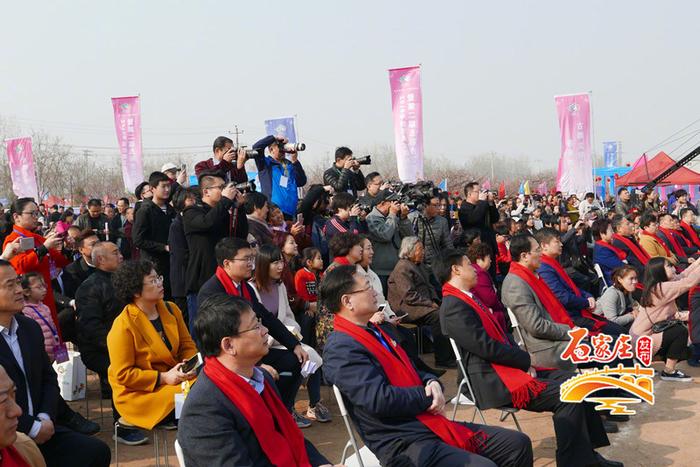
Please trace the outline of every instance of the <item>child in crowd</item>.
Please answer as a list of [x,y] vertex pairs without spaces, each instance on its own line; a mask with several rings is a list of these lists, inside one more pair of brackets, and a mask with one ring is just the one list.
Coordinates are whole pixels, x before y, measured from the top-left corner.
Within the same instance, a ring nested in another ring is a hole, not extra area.
[[21,283],[25,301],[25,305],[22,312],[26,316],[37,322],[40,326],[43,332],[45,348],[51,362],[55,360],[60,363],[66,361],[68,357],[65,344],[61,341],[56,324],[55,324],[48,306],[42,303],[47,293],[47,288],[43,278],[38,272],[29,272],[21,276]]
[[316,348],[316,327],[318,306],[317,289],[323,273],[324,265],[320,249],[313,247],[307,247],[302,251],[301,260],[302,267],[296,272],[294,280],[295,290],[300,297],[308,303],[308,307],[304,315],[299,317],[299,322],[304,343]]

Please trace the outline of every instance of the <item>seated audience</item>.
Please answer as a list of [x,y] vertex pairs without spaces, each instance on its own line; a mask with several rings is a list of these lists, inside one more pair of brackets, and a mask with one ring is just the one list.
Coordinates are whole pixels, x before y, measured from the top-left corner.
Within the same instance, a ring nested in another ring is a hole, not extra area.
[[332,465],[305,439],[281,400],[271,376],[255,365],[270,351],[267,329],[249,303],[243,299],[222,294],[216,294],[201,302],[195,326],[205,363],[203,371],[186,399],[181,416],[177,437],[183,451],[186,465],[194,467],[234,465],[265,466],[269,465],[290,466],[295,465],[328,466]]
[[628,218],[621,215],[615,215],[612,219],[611,223],[614,233],[612,237],[612,245],[625,253],[627,262],[636,269],[639,277],[643,276],[645,267],[648,262],[650,257],[644,248],[640,245],[635,237],[635,224],[631,222]]
[[658,224],[657,217],[653,214],[645,214],[641,216],[640,223],[642,230],[639,237],[639,242],[650,258],[657,257],[667,258],[674,266],[679,264],[679,259],[657,235],[658,229]]
[[248,222],[248,226],[249,230],[248,235],[254,239],[260,246],[273,243],[273,233],[271,228],[267,221],[269,209],[269,203],[267,198],[264,194],[257,192],[250,192],[245,195],[245,206]]
[[[249,283],[252,287],[260,303],[294,334],[298,340],[302,341],[301,329],[295,318],[287,298],[287,289],[281,279],[284,263],[280,249],[273,245],[263,245],[258,252],[254,276]],[[310,399],[305,418],[294,411],[293,416],[300,427],[310,427],[309,419],[321,422],[327,422],[331,420],[330,412],[321,402],[321,371],[316,371],[309,376],[306,384]],[[302,343],[303,350],[309,355],[309,360],[319,368],[323,363],[321,358],[314,349]],[[270,336],[269,339],[271,348],[284,349],[282,345]]]
[[397,342],[392,326],[371,324],[369,320],[377,311],[376,294],[366,278],[358,274],[355,267],[341,266],[325,275],[320,287],[320,296],[325,307],[335,314],[335,327],[324,350],[325,376],[330,383],[337,386],[345,399],[348,411],[365,443],[383,465],[455,466],[460,465],[489,466],[497,465],[532,466],[532,447],[529,438],[522,433],[499,427],[449,421],[442,413],[445,403],[442,386],[434,375],[417,370],[401,346]]
[[601,297],[596,301],[596,314],[603,316],[608,320],[622,326],[627,332],[638,311],[639,303],[632,297],[632,293],[637,290],[638,278],[636,270],[632,266],[624,265],[615,269],[612,275],[612,286],[608,287]]
[[512,238],[510,249],[513,261],[502,287],[502,302],[516,316],[526,349],[530,355],[534,366],[571,370],[574,368],[571,362],[562,360],[560,356],[567,346],[570,339],[568,331],[576,327],[565,309],[543,280],[535,274],[541,264],[542,249],[536,239],[529,234],[518,234]]
[[282,322],[269,312],[259,301],[248,281],[251,277],[255,263],[255,252],[245,240],[234,238],[223,238],[217,243],[215,250],[218,267],[215,273],[202,287],[198,296],[198,301],[203,301],[215,294],[226,294],[242,298],[249,302],[265,328],[269,329],[270,335],[285,348],[272,348],[263,358],[260,363],[268,367],[270,373],[277,376],[277,386],[287,409],[292,413],[295,398],[302,381],[301,374],[301,366],[310,358],[296,336],[289,331]]
[[606,286],[611,286],[613,282],[612,277],[612,271],[627,264],[627,253],[621,249],[612,244],[613,238],[613,229],[610,221],[606,219],[598,219],[591,225],[591,230],[595,244],[593,252],[593,263],[599,265],[603,274]]
[[24,302],[22,298],[22,287],[18,276],[9,262],[0,259],[0,335],[0,363],[16,386],[17,403],[21,409],[18,421],[17,430],[29,436],[39,447],[48,466],[61,467],[71,465],[108,467],[110,463],[111,456],[109,447],[100,440],[75,431],[56,422],[63,412],[70,410],[60,396],[57,378],[44,349],[44,338],[41,328],[37,323],[21,314]]
[[695,247],[700,248],[700,238],[695,227],[696,220],[696,216],[692,209],[686,208],[680,211],[680,223],[679,221],[680,232],[690,243],[690,245]]
[[472,290],[474,294],[491,312],[502,329],[507,329],[506,310],[498,297],[496,288],[489,273],[492,258],[492,254],[489,245],[485,243],[479,243],[471,246],[467,252],[467,256],[476,272],[476,283]]
[[559,385],[575,375],[568,372],[533,367],[530,355],[519,348],[513,339],[474,294],[470,292],[476,283],[476,274],[468,258],[458,251],[450,250],[443,253],[434,266],[434,270],[443,287],[443,302],[440,309],[440,318],[444,332],[456,341],[462,350],[464,364],[469,374],[478,407],[485,409],[511,406],[536,412],[552,412],[557,445],[556,456],[557,465],[623,465],[618,462],[609,461],[593,450],[609,444],[602,420],[591,403],[561,403]]
[[679,230],[679,226],[675,217],[667,213],[661,213],[658,218],[659,225],[657,235],[668,248],[674,253],[681,263],[685,263],[694,262],[698,248],[687,244],[685,239]]
[[61,281],[63,285],[63,295],[73,299],[79,286],[94,272],[95,268],[91,259],[92,247],[100,240],[94,231],[88,229],[82,231],[75,241],[75,246],[78,250],[80,254],[80,258],[65,267],[61,275]]
[[163,277],[157,275],[154,264],[146,260],[124,262],[112,275],[116,299],[128,304],[116,318],[106,339],[110,362],[108,378],[113,391],[113,401],[116,409],[128,424],[150,430],[160,424],[169,428],[174,426],[174,394],[182,391],[181,383],[196,378],[195,370],[185,373],[181,371],[182,364],[197,353],[180,310],[173,303],[164,301]]
[[422,264],[424,256],[424,247],[417,237],[407,237],[402,240],[399,255],[399,260],[389,278],[388,283],[388,294],[387,298],[394,312],[398,314],[409,314],[402,321],[420,326],[430,326],[432,334],[435,356],[435,365],[439,367],[452,368],[457,367],[448,339],[441,333],[438,314],[440,299],[435,289],[430,282],[429,272]]
[[[688,346],[688,330],[684,322],[688,320],[688,311],[678,311],[676,300],[679,296],[687,293],[692,287],[700,283],[700,263],[694,263],[680,274],[676,274],[674,267],[667,258],[659,257],[653,257],[648,263],[644,278],[644,290],[640,302],[641,307],[630,329],[630,333],[635,340],[641,336],[651,336],[653,343],[653,354],[658,355],[665,359],[665,367],[661,374],[661,380],[685,382],[692,381],[692,378],[676,368],[676,364],[681,360],[687,360],[690,356],[690,350]],[[655,331],[654,326],[667,320],[668,325],[664,329]]]

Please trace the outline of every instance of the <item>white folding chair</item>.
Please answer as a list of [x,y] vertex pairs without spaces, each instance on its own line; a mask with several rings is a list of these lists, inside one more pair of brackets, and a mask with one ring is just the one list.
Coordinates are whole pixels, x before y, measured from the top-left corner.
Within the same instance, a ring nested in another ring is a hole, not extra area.
[[[469,379],[468,374],[463,364],[461,352],[459,346],[453,338],[450,338],[450,342],[458,364],[458,367],[462,375],[462,379],[460,382],[458,389],[458,395],[461,394],[462,387],[466,385],[469,392],[469,397],[474,405],[475,411],[471,421],[473,422],[477,413],[478,413],[484,425],[486,422],[482,411],[478,407],[475,402],[475,398]],[[501,413],[499,419],[501,422],[505,421],[508,416],[511,416],[519,432],[523,432],[515,414],[520,410],[513,407],[500,407]],[[452,420],[454,421],[456,415],[457,405],[456,403],[452,416]]]
[[603,287],[601,293],[605,291],[609,286],[606,281],[601,267],[599,264],[595,263],[594,265],[594,269],[597,275],[601,281],[603,285]]
[[[381,465],[376,457],[366,445],[360,449],[357,442],[343,398],[341,393],[337,386],[333,385],[333,391],[349,436],[349,439],[343,450],[340,463],[348,467],[380,467]],[[351,448],[356,452],[346,458],[347,451]]]
[[182,449],[176,437],[174,444],[175,451],[178,462],[180,467],[186,467],[183,450]]
[[507,311],[516,340],[519,340],[518,345],[523,347],[524,350],[527,351],[527,349],[525,341],[519,326],[519,323],[517,318],[510,308],[506,308]]

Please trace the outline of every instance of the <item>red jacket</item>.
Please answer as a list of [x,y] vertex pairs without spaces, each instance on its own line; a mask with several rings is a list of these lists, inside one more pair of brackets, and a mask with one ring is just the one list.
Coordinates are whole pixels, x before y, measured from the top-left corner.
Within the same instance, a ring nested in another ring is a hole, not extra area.
[[244,166],[242,169],[238,169],[236,165],[225,160],[221,160],[218,165],[215,165],[212,158],[198,162],[195,166],[195,173],[198,178],[203,172],[215,173],[224,178],[224,180],[239,183],[243,183],[249,180]]
[[502,330],[506,331],[506,318],[505,320],[506,311],[504,306],[499,299],[489,272],[483,269],[477,263],[471,263],[477,274],[477,280],[476,284],[471,291],[484,305],[492,310],[493,315],[501,326]]
[[[19,254],[10,260],[17,274],[24,274],[30,272],[37,272],[41,274],[45,282],[47,289],[47,294],[42,303],[47,305],[51,311],[51,315],[55,323],[59,323],[51,282],[51,270],[55,269],[57,274],[58,270],[68,265],[70,261],[57,250],[53,249],[39,261],[37,254],[34,250],[29,250]],[[3,245],[3,250],[6,245],[21,236],[34,238],[35,247],[43,246],[45,239],[40,235],[35,233],[14,225],[13,230],[6,238]]]

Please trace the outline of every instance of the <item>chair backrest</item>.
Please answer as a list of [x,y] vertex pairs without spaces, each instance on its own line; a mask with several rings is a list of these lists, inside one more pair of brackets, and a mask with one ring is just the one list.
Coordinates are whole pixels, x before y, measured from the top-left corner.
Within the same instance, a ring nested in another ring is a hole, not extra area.
[[177,439],[176,439],[174,443],[175,450],[177,459],[180,467],[185,467],[184,453]]
[[[468,374],[465,367],[464,368],[463,360],[459,346],[453,338],[449,338],[450,343],[452,347],[458,366],[462,379],[465,383],[469,392],[468,396],[471,402],[473,402],[475,406],[477,406],[475,396],[471,385],[469,379]],[[457,394],[457,398],[459,398],[460,394]]]
[[[333,384],[333,391],[345,425],[349,436],[349,442],[352,446],[355,452],[359,466],[361,467],[365,467],[361,456],[357,441],[354,434],[343,398],[342,394],[337,386]],[[345,453],[347,449],[347,445],[346,448],[343,452],[343,459],[341,459],[341,465],[345,460]]]
[[520,329],[518,320],[516,316],[510,308],[506,308],[515,336],[519,341],[518,344],[523,346],[524,350],[528,351],[527,349],[524,338]]
[[594,269],[601,282],[603,285],[602,292],[604,292],[609,286],[606,281],[601,267],[599,264],[595,263],[594,265]]

